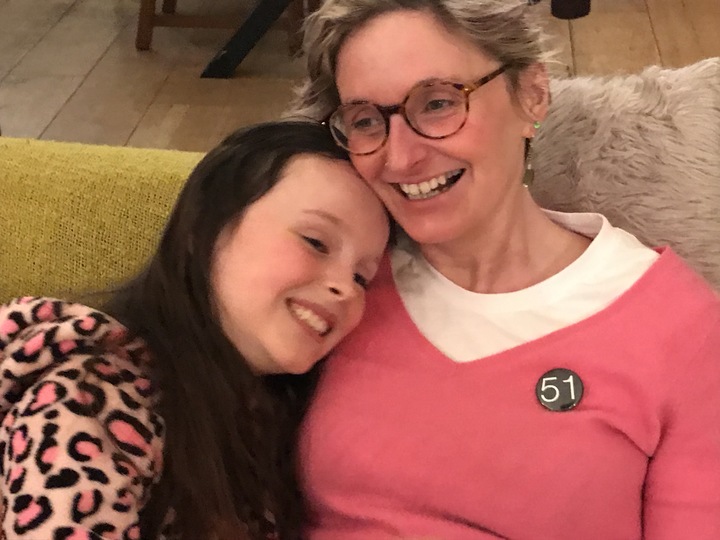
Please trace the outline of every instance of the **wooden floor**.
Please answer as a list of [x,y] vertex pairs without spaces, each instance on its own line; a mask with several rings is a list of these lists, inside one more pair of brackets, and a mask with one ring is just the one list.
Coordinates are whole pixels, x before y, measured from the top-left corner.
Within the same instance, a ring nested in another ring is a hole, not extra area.
[[[302,72],[302,62],[288,57],[287,33],[281,24],[267,34],[230,80],[199,79],[203,67],[229,36],[230,31],[165,28],[156,29],[151,52],[141,52],[134,49],[135,21],[138,7],[137,0],[0,0],[0,123],[3,135],[95,143],[194,150],[207,150],[234,127],[276,117],[286,104],[293,86]],[[594,0],[591,15],[569,23],[546,16],[561,51],[556,72],[580,75],[633,72],[653,63],[676,68],[710,56],[720,56],[720,0]],[[179,11],[191,13],[247,13],[253,0],[178,0]],[[549,0],[544,0],[533,9],[549,11]]]

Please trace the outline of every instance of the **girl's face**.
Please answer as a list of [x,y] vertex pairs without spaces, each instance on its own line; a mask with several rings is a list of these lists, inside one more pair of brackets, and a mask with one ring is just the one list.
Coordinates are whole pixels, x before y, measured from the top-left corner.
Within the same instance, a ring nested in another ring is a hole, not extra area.
[[359,323],[364,310],[366,287],[375,275],[388,239],[389,225],[383,206],[347,162],[311,155],[299,155],[288,163],[281,179],[269,192],[247,209],[238,223],[228,226],[220,236],[216,245],[211,270],[211,281],[220,319],[224,332],[257,373],[302,373],[307,371]]
[[[506,76],[502,75],[471,93],[466,123],[458,132],[443,139],[429,139],[415,133],[400,114],[391,115],[389,135],[383,147],[368,156],[353,156],[354,166],[383,201],[405,231],[420,244],[440,244],[474,237],[478,230],[493,228],[493,221],[522,190],[524,138],[534,135],[533,122],[544,117],[547,103],[547,88],[544,70],[537,66],[521,76],[521,88],[516,96],[511,93]],[[365,101],[386,106],[402,103],[410,90],[421,81],[443,80],[468,84],[495,71],[501,65],[459,35],[448,32],[432,15],[424,12],[405,10],[379,15],[351,34],[340,50],[337,60],[336,81],[342,103]],[[408,197],[406,191],[423,192],[430,187],[432,193],[420,200]]]

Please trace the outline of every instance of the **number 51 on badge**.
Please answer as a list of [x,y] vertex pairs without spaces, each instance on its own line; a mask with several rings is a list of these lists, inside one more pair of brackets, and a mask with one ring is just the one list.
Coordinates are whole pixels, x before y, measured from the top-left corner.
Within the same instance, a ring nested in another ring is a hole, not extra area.
[[571,370],[564,368],[555,368],[542,375],[538,381],[535,389],[537,399],[542,406],[551,411],[558,412],[562,412],[570,410],[574,408],[578,405],[582,398],[584,390],[584,386],[579,376]]

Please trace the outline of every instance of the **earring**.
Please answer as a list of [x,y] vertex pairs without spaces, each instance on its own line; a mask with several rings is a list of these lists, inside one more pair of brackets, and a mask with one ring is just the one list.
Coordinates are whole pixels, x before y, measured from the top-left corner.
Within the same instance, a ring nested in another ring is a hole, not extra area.
[[535,173],[533,168],[532,159],[532,146],[531,139],[526,138],[525,143],[525,171],[523,177],[522,183],[527,189],[531,186],[534,180]]
[[536,130],[540,128],[541,124],[539,121],[535,121],[533,125],[534,129],[536,129]]

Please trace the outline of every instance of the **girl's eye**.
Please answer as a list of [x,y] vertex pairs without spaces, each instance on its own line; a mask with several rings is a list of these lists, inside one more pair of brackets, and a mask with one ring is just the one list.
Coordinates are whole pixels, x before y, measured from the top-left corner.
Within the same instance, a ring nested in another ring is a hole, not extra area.
[[302,237],[304,241],[317,251],[326,255],[329,251],[325,243],[318,239],[311,237],[303,235]]
[[355,275],[354,273],[354,281],[364,289],[367,289],[369,284],[369,280],[365,277],[360,274],[356,273]]

